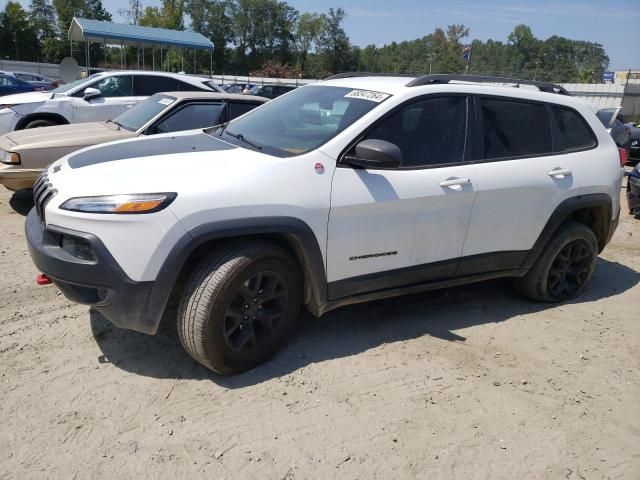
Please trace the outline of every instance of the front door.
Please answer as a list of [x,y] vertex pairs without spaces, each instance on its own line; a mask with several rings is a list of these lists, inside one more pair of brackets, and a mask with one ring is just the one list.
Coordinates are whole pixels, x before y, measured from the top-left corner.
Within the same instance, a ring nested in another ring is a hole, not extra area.
[[404,156],[400,167],[392,170],[359,169],[340,164],[334,174],[328,232],[327,259],[327,272],[330,299],[447,278],[453,275],[462,250],[476,192],[475,178],[476,166],[464,162],[468,148],[467,133],[468,99],[464,96],[427,96],[396,109],[375,125],[363,138],[385,140],[399,146]]
[[99,80],[90,85],[91,88],[96,88],[101,91],[102,95],[98,97],[91,98],[87,100],[83,100],[83,90],[74,95],[73,106],[74,115],[73,123],[78,123],[102,121],[114,118],[137,104],[138,98],[134,95],[131,75],[114,75]]

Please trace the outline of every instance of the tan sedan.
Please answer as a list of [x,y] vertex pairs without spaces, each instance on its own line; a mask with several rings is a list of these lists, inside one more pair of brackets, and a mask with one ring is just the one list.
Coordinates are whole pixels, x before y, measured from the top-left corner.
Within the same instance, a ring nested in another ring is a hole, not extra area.
[[61,125],[16,131],[0,136],[0,184],[11,190],[30,189],[44,167],[61,157],[81,148],[102,143],[139,136],[209,127],[226,122],[268,101],[265,97],[203,92],[168,92],[154,95],[120,115],[113,120],[80,124]]

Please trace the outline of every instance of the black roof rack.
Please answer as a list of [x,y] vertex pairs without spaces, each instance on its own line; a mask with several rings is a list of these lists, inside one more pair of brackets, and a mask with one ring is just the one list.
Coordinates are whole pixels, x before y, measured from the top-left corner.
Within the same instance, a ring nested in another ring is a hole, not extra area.
[[446,74],[433,74],[419,77],[406,84],[407,87],[449,83],[453,81],[479,83],[495,83],[514,84],[517,88],[521,85],[529,85],[537,87],[542,92],[571,95],[566,89],[559,85],[547,82],[509,78],[493,76],[466,75]]
[[405,85],[409,87],[439,84],[446,84],[453,81],[477,83],[495,83],[512,84],[517,87],[521,85],[528,85],[536,87],[542,92],[571,95],[566,89],[559,85],[548,82],[492,76],[452,74],[434,74],[422,76],[418,74],[404,74],[382,73],[358,72],[344,72],[329,77],[324,80],[329,80],[358,77],[370,77],[374,76],[387,77],[409,77],[414,79]]
[[376,76],[381,77],[400,77],[415,78],[420,77],[420,74],[405,74],[383,73],[359,72],[342,72],[344,73],[339,73],[326,78],[323,80],[331,80],[347,78],[360,77],[372,77]]

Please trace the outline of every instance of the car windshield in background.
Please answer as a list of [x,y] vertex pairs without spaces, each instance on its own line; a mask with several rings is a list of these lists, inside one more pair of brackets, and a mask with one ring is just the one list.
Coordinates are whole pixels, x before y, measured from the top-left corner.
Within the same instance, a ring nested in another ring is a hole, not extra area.
[[212,131],[209,133],[224,135],[225,139],[238,145],[245,146],[250,142],[267,153],[281,157],[285,157],[303,154],[319,147],[334,137],[388,98],[389,94],[364,90],[356,90],[349,88],[322,86],[307,86],[270,102],[229,123],[226,128]]
[[98,78],[101,74],[94,74],[84,78],[82,78],[66,84],[49,91],[51,93],[63,93],[68,91],[90,80]]
[[149,121],[171,105],[177,100],[173,97],[162,94],[155,94],[136,106],[129,109],[114,119],[114,122],[118,123],[123,128],[130,131],[137,131]]

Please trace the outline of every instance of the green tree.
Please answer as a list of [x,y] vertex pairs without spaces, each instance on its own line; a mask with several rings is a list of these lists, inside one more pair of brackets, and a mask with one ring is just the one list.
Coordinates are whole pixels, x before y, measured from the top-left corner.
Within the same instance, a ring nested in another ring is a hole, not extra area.
[[345,65],[349,52],[350,46],[349,39],[343,27],[343,21],[346,15],[345,11],[341,8],[330,8],[328,13],[324,17],[324,21],[325,27],[318,41],[320,49],[326,58],[326,64],[329,70],[335,73],[343,69]]
[[141,0],[129,0],[129,8],[122,8],[118,10],[119,15],[126,17],[130,25],[138,25],[141,18],[144,12],[143,6]]
[[305,75],[305,69],[309,52],[318,40],[325,27],[325,17],[315,13],[305,13],[300,16],[295,29],[294,38],[294,47],[300,68],[301,75]]
[[55,9],[49,0],[31,0],[29,11],[29,17],[30,23],[35,30],[38,37],[42,40],[57,36]]
[[156,7],[147,6],[139,20],[139,25],[176,30],[184,30],[184,20],[185,4],[184,0],[162,0],[162,7]]
[[18,2],[9,1],[6,5],[4,10],[0,15],[0,56],[4,58],[11,58],[17,60],[34,60],[38,59],[39,44],[35,28],[29,22],[29,18],[27,13]]

